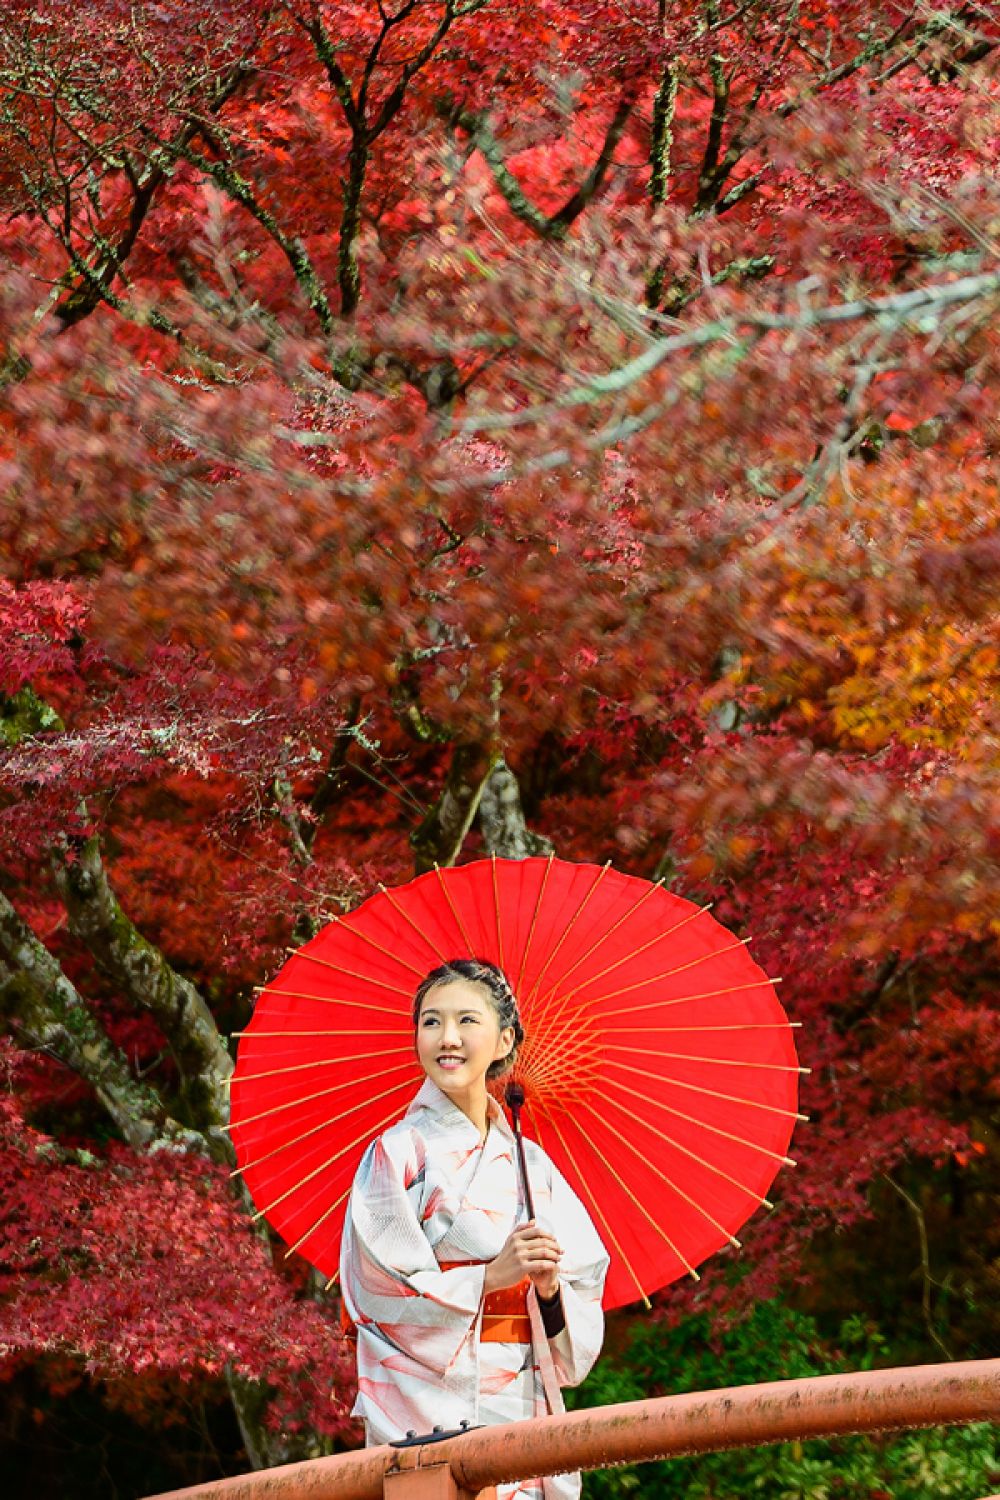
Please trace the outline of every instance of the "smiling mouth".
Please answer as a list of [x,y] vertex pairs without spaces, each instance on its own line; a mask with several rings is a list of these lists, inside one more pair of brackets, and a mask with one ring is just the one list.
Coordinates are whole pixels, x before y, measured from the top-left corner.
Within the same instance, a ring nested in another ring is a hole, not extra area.
[[453,1055],[438,1056],[437,1062],[439,1066],[447,1068],[454,1066],[461,1066],[464,1062],[463,1058]]

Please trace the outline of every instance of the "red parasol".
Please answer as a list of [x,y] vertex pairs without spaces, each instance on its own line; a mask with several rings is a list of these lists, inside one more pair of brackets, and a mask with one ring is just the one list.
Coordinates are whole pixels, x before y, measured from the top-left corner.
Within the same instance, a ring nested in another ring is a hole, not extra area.
[[374,896],[296,951],[262,993],[241,1042],[232,1085],[231,1124],[238,1164],[259,1211],[290,1244],[328,1277],[335,1276],[346,1198],[364,1147],[404,1111],[423,1077],[414,1056],[411,996],[426,972],[449,959],[474,956],[500,965],[516,993],[527,1034],[513,1077],[524,1087],[526,1130],[549,1154],[587,1206],[612,1256],[604,1306],[627,1304],[689,1272],[722,1246],[761,1204],[786,1152],[797,1114],[798,1065],[790,1025],[770,981],[738,940],[703,909],[654,884],[605,868],[549,859],[489,860],[433,872]]

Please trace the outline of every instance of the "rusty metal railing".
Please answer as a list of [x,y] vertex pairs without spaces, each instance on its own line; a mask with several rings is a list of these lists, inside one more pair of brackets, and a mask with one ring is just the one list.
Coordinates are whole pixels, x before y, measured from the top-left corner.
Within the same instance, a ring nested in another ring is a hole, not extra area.
[[444,1441],[406,1448],[376,1447],[222,1480],[150,1498],[156,1500],[387,1500],[487,1500],[495,1485],[528,1477],[787,1441],[1000,1419],[1000,1363],[999,1359],[827,1376],[687,1394],[608,1406],[476,1430]]

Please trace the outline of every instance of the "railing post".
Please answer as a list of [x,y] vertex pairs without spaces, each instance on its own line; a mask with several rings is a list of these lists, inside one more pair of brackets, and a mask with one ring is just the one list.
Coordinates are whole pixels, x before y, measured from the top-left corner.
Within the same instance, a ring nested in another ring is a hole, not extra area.
[[496,1489],[492,1485],[476,1493],[459,1485],[448,1462],[436,1462],[420,1465],[421,1449],[415,1449],[399,1455],[398,1465],[387,1469],[383,1481],[384,1500],[496,1500]]

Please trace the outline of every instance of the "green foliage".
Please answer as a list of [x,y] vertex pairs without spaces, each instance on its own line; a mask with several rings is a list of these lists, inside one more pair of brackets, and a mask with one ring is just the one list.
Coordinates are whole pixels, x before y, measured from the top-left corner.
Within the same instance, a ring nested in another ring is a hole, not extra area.
[[[761,1500],[973,1500],[990,1493],[1000,1479],[998,1429],[985,1423],[962,1428],[785,1444],[596,1472],[586,1477],[589,1500]],[[672,1328],[657,1322],[636,1322],[621,1353],[603,1359],[582,1388],[569,1394],[572,1407],[588,1407],[654,1396],[865,1369],[892,1359],[880,1332],[856,1316],[844,1321],[835,1348],[822,1340],[815,1320],[775,1300],[759,1303],[745,1320],[714,1337],[706,1316],[691,1317]]]

